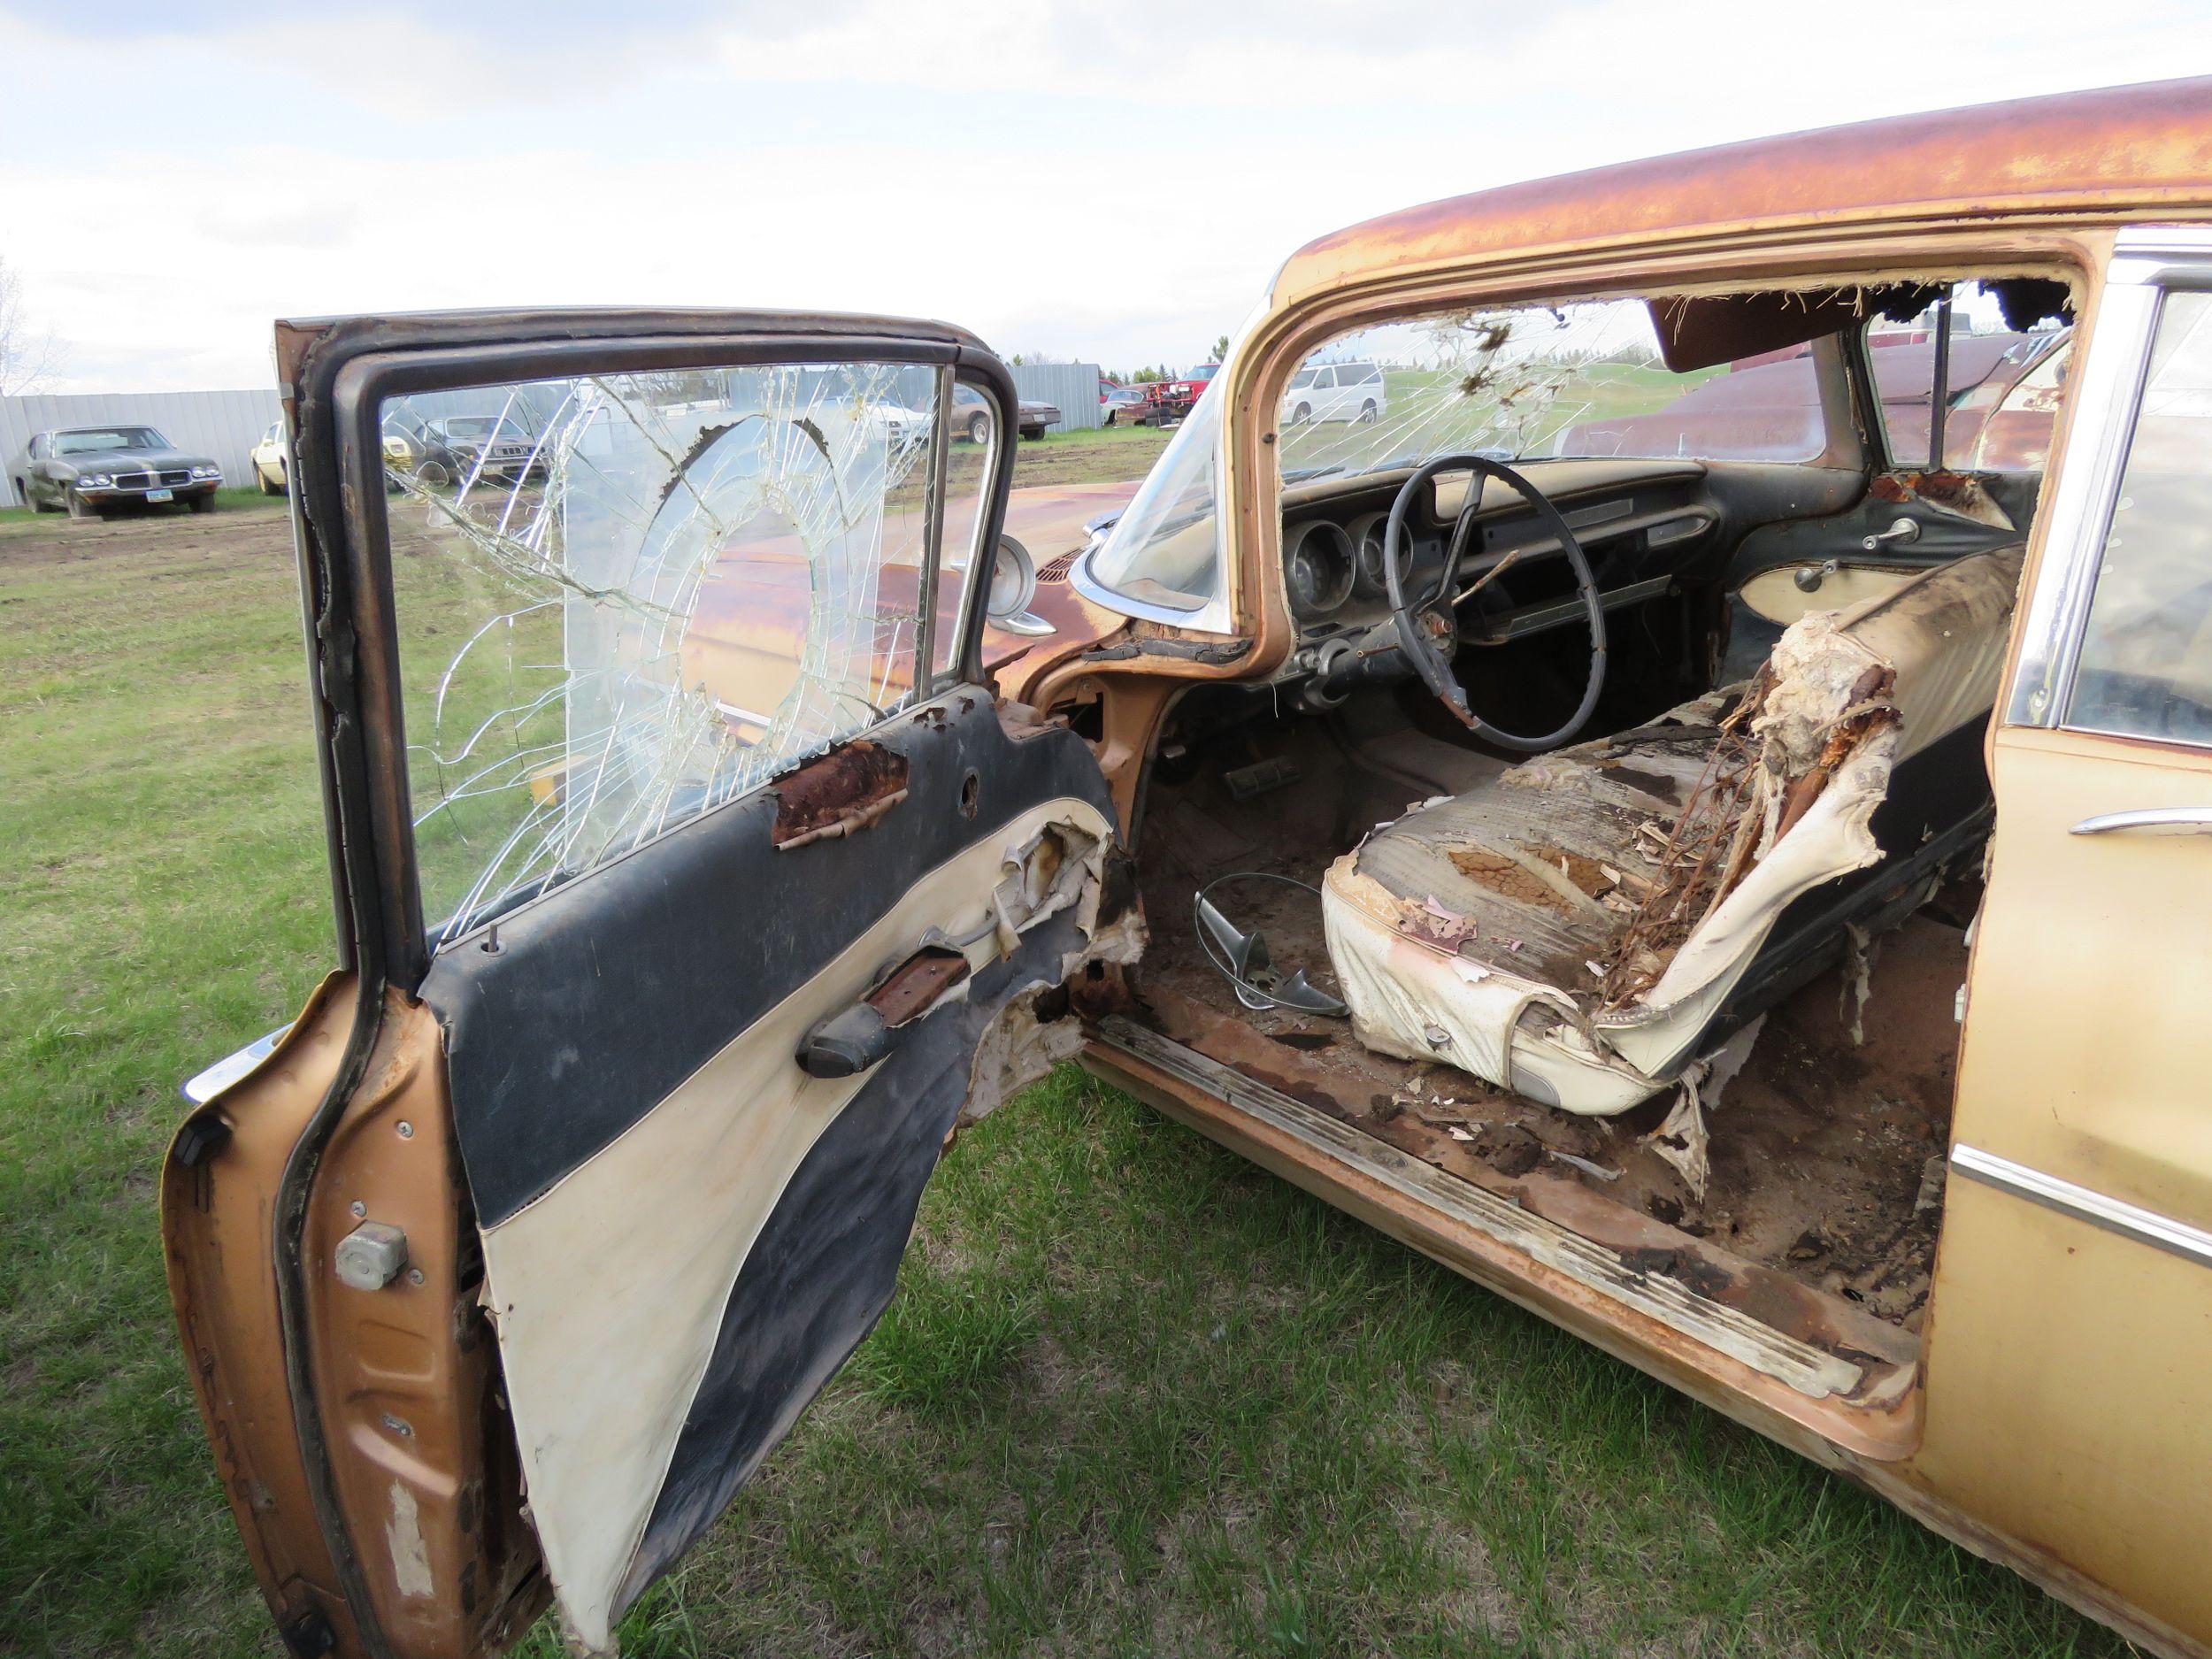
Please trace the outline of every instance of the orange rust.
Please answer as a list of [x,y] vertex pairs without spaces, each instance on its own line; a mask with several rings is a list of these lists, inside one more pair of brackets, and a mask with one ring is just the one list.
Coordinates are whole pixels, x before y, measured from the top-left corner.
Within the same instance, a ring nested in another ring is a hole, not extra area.
[[1429,265],[1547,250],[1734,234],[1745,230],[1817,225],[1826,230],[1901,218],[1986,222],[1996,218],[2111,212],[2139,217],[2212,205],[2212,78],[2093,90],[1895,118],[1646,159],[1432,202],[1378,217],[1315,239],[1285,262],[1272,293],[1277,306],[1323,289]]
[[813,841],[872,826],[905,796],[910,768],[905,756],[865,739],[846,742],[780,778],[772,786],[779,804],[771,838],[777,847],[792,849]]

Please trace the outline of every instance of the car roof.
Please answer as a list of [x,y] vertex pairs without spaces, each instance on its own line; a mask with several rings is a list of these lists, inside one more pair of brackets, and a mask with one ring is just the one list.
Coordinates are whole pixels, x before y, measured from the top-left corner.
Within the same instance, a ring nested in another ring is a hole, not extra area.
[[1294,253],[1278,274],[1271,298],[1277,308],[1338,286],[1510,252],[1518,255],[1814,224],[1839,225],[1902,219],[2106,216],[2154,220],[2212,215],[2212,77],[2115,88],[1888,119],[1646,159],[1456,196],[1386,214],[1316,239]]

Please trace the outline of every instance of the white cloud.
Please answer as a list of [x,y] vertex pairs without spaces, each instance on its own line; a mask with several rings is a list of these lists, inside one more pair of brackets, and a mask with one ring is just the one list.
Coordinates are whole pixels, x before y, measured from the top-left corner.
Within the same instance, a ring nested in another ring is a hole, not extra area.
[[1115,364],[1191,361],[1245,315],[1282,257],[1313,234],[1412,202],[1625,157],[1884,113],[2180,73],[2195,38],[2183,9],[2154,0],[2113,0],[2092,19],[2055,0],[2018,0],[1995,26],[1976,7],[1924,6],[1910,39],[1824,15],[1801,35],[1781,34],[1773,5],[1585,0],[1548,9],[1295,0],[1033,0],[1005,5],[826,0],[668,20],[609,5],[590,27],[514,7],[324,12],[265,28],[234,25],[84,41],[12,23],[17,87],[69,86],[73,102],[0,111],[0,251],[24,273],[28,307],[73,343],[69,371],[81,384],[132,389],[265,382],[270,321],[280,315],[555,303],[845,308],[949,317],[1008,349],[1041,349]]

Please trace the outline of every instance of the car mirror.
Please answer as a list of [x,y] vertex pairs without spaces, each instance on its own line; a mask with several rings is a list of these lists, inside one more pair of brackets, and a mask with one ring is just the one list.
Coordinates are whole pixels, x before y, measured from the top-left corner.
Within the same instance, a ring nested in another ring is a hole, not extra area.
[[1002,535],[994,560],[986,596],[987,616],[993,626],[1006,633],[1032,637],[1053,634],[1052,626],[1028,611],[1038,585],[1033,558],[1021,543],[1010,535]]

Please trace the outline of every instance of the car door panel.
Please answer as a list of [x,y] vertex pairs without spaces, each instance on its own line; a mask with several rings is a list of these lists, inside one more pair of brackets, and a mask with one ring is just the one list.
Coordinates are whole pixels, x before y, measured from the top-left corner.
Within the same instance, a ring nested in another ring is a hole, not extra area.
[[[579,1645],[603,1648],[622,1610],[711,1521],[882,1312],[927,1179],[980,1073],[992,1099],[1014,1081],[1005,1058],[1072,1050],[1074,1033],[1007,1041],[1056,1011],[1036,1002],[1088,957],[1127,956],[1140,939],[1105,782],[1088,744],[1064,726],[1014,717],[979,680],[984,588],[1013,464],[1011,377],[972,338],[935,324],[768,314],[516,313],[281,326],[303,573],[349,1013],[337,999],[202,1107],[178,1139],[165,1190],[176,1297],[211,1436],[236,1468],[240,1519],[273,1609],[301,1651],[467,1656],[510,1640],[549,1586]],[[757,569],[811,600],[793,611],[794,703],[766,726],[721,700],[688,645],[695,607]],[[398,397],[466,415],[488,398],[553,411],[530,465],[499,481],[387,474],[384,418]],[[957,383],[979,389],[1000,434],[956,474],[940,411]],[[403,1235],[389,1272],[333,1273],[374,1228]],[[444,833],[454,801],[497,806],[472,829]],[[972,572],[965,602],[937,603],[943,566]],[[288,1424],[268,1410],[273,1374],[290,1398]],[[469,678],[492,639],[489,689]]]
[[[2120,238],[2078,381],[2008,690],[1989,744],[1996,814],[1970,971],[1942,1235],[1931,1296],[1924,1444],[1916,1471],[1946,1499],[2001,1532],[2052,1548],[2126,1614],[2163,1631],[2177,1653],[2212,1624],[2212,1585],[2202,1571],[2206,1498],[2212,1479],[2212,1117],[2204,1109],[2212,1030],[2203,1017],[2207,879],[2212,868],[2212,733],[2200,686],[2207,544],[2196,491],[2211,461],[2212,257],[2148,228]],[[2141,695],[2116,707],[2098,700],[2124,688]]]
[[[969,1091],[968,1062],[990,1020],[1023,991],[1060,983],[1093,925],[1112,809],[1087,745],[1057,726],[1016,741],[980,695],[960,691],[871,734],[911,759],[909,796],[866,832],[780,849],[772,789],[697,822],[500,924],[496,955],[467,943],[438,957],[422,990],[448,1028],[457,1136],[479,1210],[490,1300],[538,1530],[571,1622],[588,1641],[707,1524],[880,1313],[936,1153]],[[1056,827],[1089,866],[1061,910],[1034,918],[1011,951],[983,962],[872,1071],[844,1079],[810,1078],[795,1061],[802,1040],[929,939],[990,934],[1009,856]],[[978,779],[975,818],[961,807],[968,776]],[[763,928],[761,893],[784,895]]]

